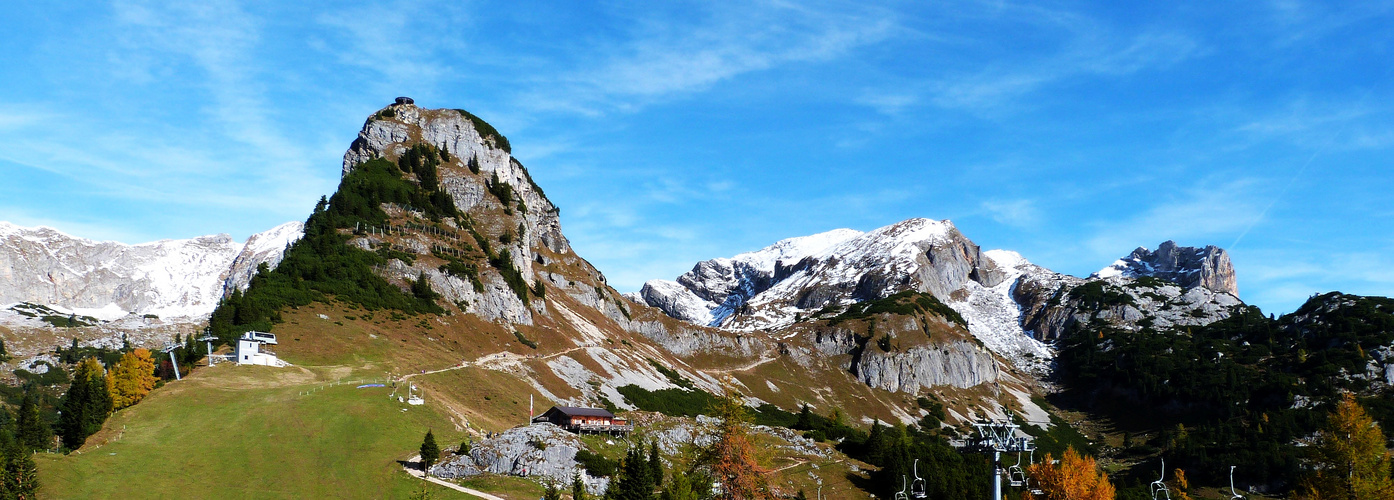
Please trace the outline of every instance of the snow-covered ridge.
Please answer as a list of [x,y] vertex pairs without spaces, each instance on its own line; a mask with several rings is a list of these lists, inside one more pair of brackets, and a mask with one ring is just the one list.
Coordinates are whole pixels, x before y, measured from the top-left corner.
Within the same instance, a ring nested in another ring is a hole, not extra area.
[[[738,331],[772,330],[788,326],[827,307],[840,307],[910,289],[930,293],[960,313],[968,323],[969,331],[990,349],[1014,361],[1015,365],[1041,371],[1053,352],[1021,327],[1022,311],[1012,296],[1017,279],[1024,275],[1050,273],[1011,251],[983,251],[957,231],[952,222],[915,218],[863,233],[847,230],[785,240],[760,251],[701,262],[676,281],[651,280],[639,294],[630,296],[682,320]],[[800,252],[776,253],[776,249],[798,247]]]
[[28,228],[0,221],[0,303],[30,302],[77,312],[89,312],[105,321],[126,314],[151,314],[166,318],[202,319],[209,315],[226,292],[245,286],[259,264],[275,265],[280,262],[284,249],[303,235],[303,223],[291,222],[252,236],[245,242],[237,242],[225,234],[152,242],[132,245],[111,241],[100,242],[70,235],[48,227]]
[[660,308],[673,317],[696,324],[718,326],[735,310],[782,278],[781,274],[809,257],[822,254],[835,247],[865,234],[851,229],[837,229],[813,235],[784,239],[760,250],[742,253],[730,258],[718,258],[700,262],[676,280],[651,280],[644,285],[640,292],[626,295],[632,300]]

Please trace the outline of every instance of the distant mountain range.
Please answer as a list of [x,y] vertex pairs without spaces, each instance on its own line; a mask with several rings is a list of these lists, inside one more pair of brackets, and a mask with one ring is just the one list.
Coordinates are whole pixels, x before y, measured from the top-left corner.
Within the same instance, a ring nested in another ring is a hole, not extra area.
[[109,321],[129,315],[153,315],[168,319],[205,320],[225,294],[246,286],[261,264],[276,265],[289,244],[299,239],[303,232],[303,222],[289,222],[250,237],[244,242],[237,242],[225,234],[130,245],[111,241],[99,242],[69,235],[48,227],[27,228],[0,221],[0,305],[31,303]]
[[[783,240],[757,251],[699,262],[675,280],[652,280],[627,298],[659,309],[675,319],[732,331],[777,330],[827,311],[843,311],[850,305],[910,290],[931,294],[965,317],[970,332],[992,350],[1013,360],[1019,366],[1040,371],[1052,354],[1045,342],[1056,339],[1067,327],[1098,317],[1132,327],[1148,317],[1155,326],[1207,324],[1227,316],[1230,308],[1239,304],[1235,275],[1227,253],[1218,247],[1179,247],[1172,241],[1163,242],[1155,252],[1142,248],[1086,279],[1060,274],[1032,264],[1016,252],[1001,250],[982,251],[948,220],[911,219],[863,233],[848,228]],[[1130,296],[1130,304],[1098,310],[1079,287],[1096,282]],[[1144,278],[1159,286],[1145,289],[1126,286]]]

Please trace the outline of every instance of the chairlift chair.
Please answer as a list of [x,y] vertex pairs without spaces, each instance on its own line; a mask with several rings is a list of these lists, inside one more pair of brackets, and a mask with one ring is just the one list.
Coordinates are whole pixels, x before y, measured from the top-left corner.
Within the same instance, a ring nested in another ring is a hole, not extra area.
[[1162,462],[1161,475],[1158,480],[1155,481],[1150,484],[1150,488],[1153,500],[1170,500],[1169,489],[1164,481],[1165,467],[1165,462],[1163,457]]
[[909,500],[907,493],[907,480],[906,476],[902,475],[902,490],[895,493],[893,500]]
[[1236,489],[1234,485],[1233,473],[1236,467],[1237,466],[1230,466],[1230,479],[1231,495],[1230,500],[1244,500],[1245,497],[1239,494]]
[[1016,464],[1009,467],[1007,473],[1009,483],[1011,487],[1022,487],[1027,485],[1027,479],[1021,464],[1022,453],[1018,451],[1018,461]]
[[918,474],[918,459],[915,459],[913,465],[915,480],[911,484],[910,497],[914,499],[923,499],[928,498],[926,483]]

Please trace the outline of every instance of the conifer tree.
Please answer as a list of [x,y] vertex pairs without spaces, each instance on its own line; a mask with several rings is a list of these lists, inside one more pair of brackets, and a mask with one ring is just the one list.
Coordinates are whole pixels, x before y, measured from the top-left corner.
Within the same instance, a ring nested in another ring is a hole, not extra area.
[[697,493],[691,477],[687,474],[675,473],[660,496],[661,500],[698,500],[700,497]]
[[648,475],[651,486],[650,490],[661,487],[664,473],[657,443],[655,441],[650,443],[649,452],[647,462]]
[[99,430],[113,408],[113,402],[109,392],[106,371],[95,357],[89,357],[82,360],[76,367],[71,385],[60,404],[59,432],[63,439],[63,445],[67,448],[73,450],[79,449],[85,442],[86,438]]
[[645,459],[641,445],[630,448],[620,466],[617,478],[612,481],[612,487],[607,490],[607,498],[612,498],[616,500],[648,500],[652,497],[654,486],[648,464]]
[[730,390],[716,402],[713,412],[720,422],[717,427],[716,440],[703,449],[698,459],[698,463],[709,468],[714,480],[721,482],[723,492],[717,497],[724,500],[773,499],[766,477],[769,471],[759,466],[754,457],[754,448],[749,436],[749,416],[738,394]]
[[419,299],[426,301],[430,301],[435,299],[436,295],[431,286],[429,278],[425,274],[423,270],[412,284],[411,290],[414,296]]
[[562,495],[561,490],[554,482],[548,481],[544,489],[544,500],[562,500]]
[[111,383],[110,391],[114,409],[122,409],[136,404],[152,391],[158,380],[154,373],[155,367],[151,352],[145,349],[141,348],[125,353],[111,371],[109,379]]
[[434,465],[439,458],[441,452],[436,442],[431,430],[428,430],[419,451],[420,451],[421,459],[423,466],[423,472],[429,474],[430,467]]
[[1317,444],[1313,449],[1314,474],[1306,479],[1302,488],[1301,497],[1311,499],[1385,500],[1394,499],[1394,481],[1391,477],[1391,455],[1385,447],[1386,440],[1378,425],[1355,400],[1352,394],[1347,393],[1317,436]]
[[573,479],[572,486],[572,500],[586,500],[586,492],[584,484],[582,480],[581,473],[577,472]]
[[17,444],[8,448],[4,454],[4,468],[3,480],[5,499],[32,500],[38,498],[37,493],[39,485],[37,474],[37,467],[30,452]]
[[46,449],[51,445],[53,433],[48,423],[42,416],[36,387],[31,384],[26,386],[23,399],[16,420],[16,442],[26,452],[39,449]]
[[1109,482],[1106,474],[1099,470],[1093,457],[1082,456],[1071,447],[1067,449],[1058,464],[1052,464],[1053,458],[1048,452],[1043,461],[1029,467],[1029,474],[1043,492],[1042,496],[1036,497],[1051,500],[1114,500],[1116,492],[1114,486]]
[[793,428],[799,430],[812,430],[813,426],[812,419],[812,414],[809,406],[806,402],[802,406],[795,424]]

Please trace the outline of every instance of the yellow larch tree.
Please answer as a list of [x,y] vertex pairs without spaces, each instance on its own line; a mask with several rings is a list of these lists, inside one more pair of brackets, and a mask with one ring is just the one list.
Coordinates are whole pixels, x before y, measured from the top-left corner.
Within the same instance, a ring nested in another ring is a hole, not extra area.
[[110,385],[109,389],[116,409],[132,406],[140,401],[153,390],[158,380],[154,373],[155,367],[151,352],[145,349],[136,349],[123,355],[111,371],[111,375],[108,379]]
[[1329,417],[1325,427],[1318,433],[1312,461],[1314,473],[1306,479],[1300,489],[1299,498],[1329,500],[1394,500],[1394,482],[1391,478],[1391,454],[1386,448],[1386,439],[1379,427],[1349,392]]
[[[1047,453],[1043,462],[1032,465],[1029,469],[1030,476],[1038,485],[1042,493],[1034,498],[1049,500],[1114,500],[1116,493],[1115,488],[1108,480],[1107,475],[1098,469],[1096,461],[1091,457],[1081,455],[1072,448],[1068,448],[1058,464],[1053,464],[1053,457]],[[1031,499],[1030,493],[1024,493],[1023,499]]]

